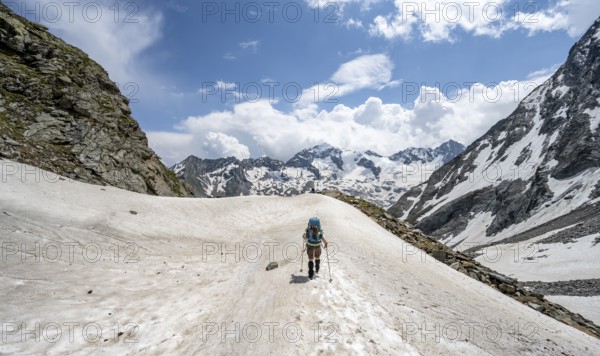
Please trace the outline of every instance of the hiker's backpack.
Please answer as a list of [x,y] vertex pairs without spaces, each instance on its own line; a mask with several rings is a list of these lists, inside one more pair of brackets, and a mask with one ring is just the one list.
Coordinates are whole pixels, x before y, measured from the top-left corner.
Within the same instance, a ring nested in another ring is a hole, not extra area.
[[[323,234],[323,230],[322,232],[320,221],[318,217],[311,217],[309,220],[308,225],[306,229],[306,232],[307,244],[311,246],[319,246],[321,243],[322,236]],[[312,227],[310,226],[317,226],[316,233],[314,233],[314,230],[310,228]]]

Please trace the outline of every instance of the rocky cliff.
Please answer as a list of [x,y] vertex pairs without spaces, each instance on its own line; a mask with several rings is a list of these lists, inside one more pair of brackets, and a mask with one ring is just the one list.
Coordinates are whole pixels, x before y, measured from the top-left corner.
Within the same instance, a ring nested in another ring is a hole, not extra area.
[[128,99],[122,95],[115,83],[110,80],[106,71],[83,52],[49,33],[45,27],[31,22],[13,13],[4,5],[0,3],[0,156],[31,165],[68,177],[89,183],[110,185],[137,192],[170,196],[187,196],[192,193],[161,163],[159,158],[148,146],[147,138],[131,115]]

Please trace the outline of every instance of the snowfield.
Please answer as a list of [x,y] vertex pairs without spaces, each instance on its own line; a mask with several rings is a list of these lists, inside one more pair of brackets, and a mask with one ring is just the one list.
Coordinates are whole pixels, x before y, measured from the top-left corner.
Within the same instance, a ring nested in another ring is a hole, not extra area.
[[[0,241],[2,245],[2,266],[0,276],[1,353],[152,354],[339,354],[555,354],[588,355],[600,353],[600,341],[529,308],[431,258],[394,236],[356,209],[332,198],[310,194],[294,197],[248,197],[213,199],[188,199],[156,197],[66,180],[31,167],[0,159]],[[319,279],[307,281],[306,260],[300,273],[299,240],[309,216],[320,216],[326,237],[330,240],[331,284],[324,255]],[[279,261],[279,268],[267,272],[265,268],[270,261]]]

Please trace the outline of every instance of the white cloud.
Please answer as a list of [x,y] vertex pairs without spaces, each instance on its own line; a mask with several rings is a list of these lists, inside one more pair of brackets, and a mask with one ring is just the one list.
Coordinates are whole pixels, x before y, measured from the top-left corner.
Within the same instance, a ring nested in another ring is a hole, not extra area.
[[351,92],[359,89],[368,88],[379,88],[387,84],[391,81],[393,67],[393,63],[387,55],[383,54],[376,54],[374,55],[364,55],[350,61],[342,64],[335,73],[331,76],[331,80],[339,85],[341,93]]
[[158,132],[148,132],[147,135],[149,141],[152,147],[159,155],[163,161],[169,165],[169,166],[180,161],[184,158],[188,157],[190,153],[190,149],[196,145],[197,137],[190,133],[174,132]]
[[239,45],[242,49],[247,49],[255,53],[260,43],[260,41],[256,40],[251,40],[253,41],[240,42]]
[[337,98],[362,89],[372,89],[381,90],[385,88],[397,86],[400,82],[396,80],[392,80],[392,73],[395,66],[387,54],[374,54],[372,55],[363,55],[342,64],[329,79],[329,81],[316,85],[303,91],[300,100],[297,104],[298,107],[303,107],[321,102],[331,102]]
[[[206,93],[214,89],[214,90],[219,91],[234,91],[238,88],[238,84],[234,82],[215,81],[217,82],[207,83],[205,84],[208,84],[204,87],[199,89],[197,93]],[[210,90],[206,87],[210,85]]]
[[381,0],[306,0],[306,2],[309,7],[314,9],[317,8],[325,10],[320,15],[322,18],[327,17],[328,18],[333,15],[339,18],[344,12],[345,8],[349,5],[356,4],[360,5],[360,11],[366,11],[370,10],[372,5],[381,2]]
[[229,52],[224,55],[223,56],[224,59],[229,60],[236,60],[237,58],[236,56]]
[[397,39],[410,40],[417,32],[424,41],[429,42],[454,41],[458,30],[478,36],[486,36],[497,38],[507,31],[522,29],[527,30],[530,36],[538,32],[563,30],[573,37],[582,34],[593,22],[600,12],[600,3],[596,0],[563,0],[555,1],[545,8],[541,9],[538,3],[533,2],[517,4],[509,0],[485,0],[476,2],[465,0],[441,0],[416,2],[412,0],[395,0],[395,13],[376,16],[368,28],[369,33],[373,36],[383,37],[390,40]]
[[[265,154],[271,157],[285,160],[304,148],[326,142],[338,147],[363,151],[368,149],[388,155],[410,146],[433,146],[451,139],[467,144],[479,137],[499,120],[508,116],[522,99],[549,76],[547,70],[543,75],[523,81],[506,81],[492,85],[475,84],[468,88],[461,89],[453,93],[446,93],[452,85],[439,88],[421,87],[421,91],[411,110],[393,102],[386,104],[378,97],[371,97],[355,108],[340,104],[329,110],[320,110],[316,104],[296,108],[290,112],[283,112],[274,108],[266,99],[255,103],[241,103],[228,110],[187,118],[178,125],[175,133],[149,133],[150,145],[170,164],[176,163],[191,154],[211,158],[235,155],[240,158],[257,157]],[[173,139],[180,136],[181,140]]]
[[[42,15],[37,19],[62,39],[82,49],[107,70],[112,79],[118,82],[136,81],[140,76],[139,64],[137,60],[138,56],[162,37],[163,14],[158,11],[148,10],[141,11],[134,3],[130,3],[131,8],[124,9],[120,4],[117,11],[114,1],[102,0],[62,3],[49,0],[39,0]],[[20,9],[33,9],[32,5],[23,5]]]
[[241,57],[246,53],[256,54],[258,52],[258,48],[260,44],[260,40],[251,40],[238,43],[239,49],[228,52],[222,56],[224,59],[233,61]]
[[363,24],[362,21],[354,18],[350,18],[344,22],[344,25],[349,29],[358,29],[363,28]]
[[162,96],[163,92],[160,88],[164,85],[154,72],[139,64],[143,52],[162,38],[163,15],[160,11],[150,8],[140,9],[135,2],[121,3],[110,0],[87,0],[76,2],[60,2],[49,0],[40,0],[33,2],[20,0],[11,3],[9,7],[29,19],[41,23],[49,28],[50,32],[67,42],[81,49],[108,72],[110,78],[117,83],[121,91],[134,102],[144,100],[151,101]]
[[562,64],[556,64],[547,68],[543,68],[530,73],[527,75],[527,79],[530,80],[537,81],[541,78],[547,78],[549,77],[556,72],[561,65]]
[[233,156],[241,159],[250,158],[250,153],[248,147],[242,144],[234,137],[221,133],[209,132],[205,135],[205,139],[202,144],[203,144],[207,156],[215,156],[228,157]]
[[498,36],[503,32],[502,8],[509,0],[486,0],[475,2],[471,1],[441,0],[417,2],[410,0],[395,0],[396,13],[385,16],[377,16],[368,29],[371,35],[384,37],[388,39],[400,38],[406,40],[411,38],[415,30],[419,32],[424,41],[436,42],[443,41],[454,41],[453,32],[459,29],[478,35],[488,35],[494,37]]
[[408,40],[412,37],[413,25],[417,22],[415,17],[408,17],[405,19],[398,15],[393,17],[390,15],[384,17],[380,15],[374,19],[372,24],[369,27],[369,33],[374,36],[381,36],[389,40],[397,38],[400,38],[404,40]]
[[528,30],[531,36],[538,32],[546,32],[560,30],[565,30],[572,37],[578,36],[585,32],[598,16],[600,13],[600,2],[596,0],[560,0],[547,9],[531,12],[524,11],[516,13],[514,17],[514,23],[518,26]]

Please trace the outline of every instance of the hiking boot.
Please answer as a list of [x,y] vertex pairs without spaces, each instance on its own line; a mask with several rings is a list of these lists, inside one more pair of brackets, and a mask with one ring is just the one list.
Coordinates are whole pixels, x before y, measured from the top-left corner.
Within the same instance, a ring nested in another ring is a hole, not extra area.
[[309,279],[313,279],[314,276],[313,263],[314,265],[313,261],[309,261],[308,264],[309,272],[308,270],[309,275]]
[[319,271],[320,265],[320,260],[317,259],[315,262],[315,271],[318,275]]

